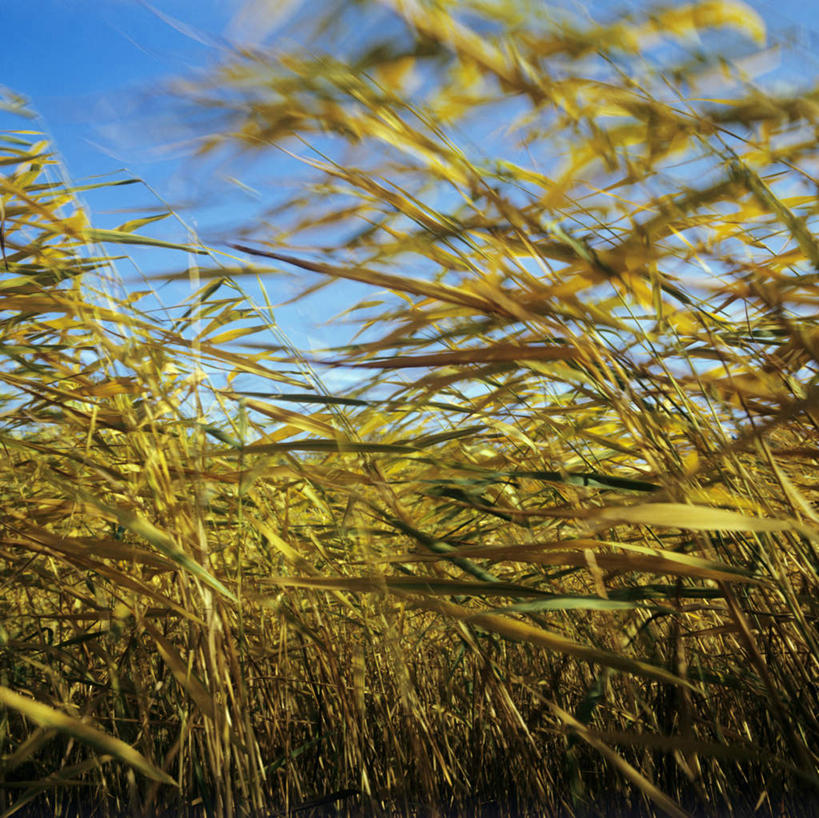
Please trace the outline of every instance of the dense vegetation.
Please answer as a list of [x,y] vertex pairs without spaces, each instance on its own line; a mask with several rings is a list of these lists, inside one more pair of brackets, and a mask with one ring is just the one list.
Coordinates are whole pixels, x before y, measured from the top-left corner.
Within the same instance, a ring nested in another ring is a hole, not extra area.
[[[322,19],[295,13],[285,47],[238,53],[210,77],[180,89],[203,136],[201,153],[261,155],[260,173],[275,173],[267,210],[229,246],[190,245],[174,277],[197,286],[189,302],[160,311],[145,307],[154,296],[121,288],[111,263],[121,249],[174,252],[151,234],[150,217],[106,231],[92,228],[77,198],[86,190],[60,178],[46,144],[24,129],[0,141],[4,270],[0,278],[0,783],[0,815],[263,815],[271,814],[473,815],[819,815],[819,527],[817,147],[819,92],[775,93],[751,73],[763,26],[747,7],[715,0],[597,24],[547,17],[535,3],[397,1],[325,4]],[[362,336],[326,352],[295,350],[275,323],[268,282],[290,271],[306,297],[344,300],[351,280],[369,288],[357,311]]]

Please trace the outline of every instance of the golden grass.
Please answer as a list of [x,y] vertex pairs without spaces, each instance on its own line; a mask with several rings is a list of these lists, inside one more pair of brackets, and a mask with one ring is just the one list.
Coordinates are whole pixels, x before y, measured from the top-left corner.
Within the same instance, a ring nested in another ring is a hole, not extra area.
[[[108,261],[98,244],[174,249],[139,233],[140,220],[104,232],[90,227],[72,188],[51,175],[48,146],[27,131],[0,141],[4,273],[0,281],[0,447],[0,815],[546,815],[819,815],[819,614],[816,275],[816,93],[780,99],[707,57],[667,65],[649,53],[655,39],[725,25],[758,40],[761,22],[738,3],[708,2],[594,28],[559,25],[514,5],[395,3],[376,41],[338,35],[365,10],[344,6],[318,21],[311,49],[278,55],[240,54],[209,82],[185,90],[216,117],[206,149],[265,151],[276,144],[309,168],[313,179],[278,208],[276,229],[262,220],[234,242],[235,257],[197,246],[202,268],[178,274],[201,282],[197,294],[168,321],[105,288]],[[335,350],[301,354],[284,339],[265,303],[243,291],[242,275],[297,269],[305,292],[351,280],[372,286],[374,299],[357,310],[364,336]],[[334,390],[331,364],[361,373],[358,387]],[[479,137],[489,122],[511,129]]]

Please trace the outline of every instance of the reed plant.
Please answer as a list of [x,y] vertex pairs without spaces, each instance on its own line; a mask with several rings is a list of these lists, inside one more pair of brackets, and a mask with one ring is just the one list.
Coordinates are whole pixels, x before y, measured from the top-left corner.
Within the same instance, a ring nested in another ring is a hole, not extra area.
[[[0,815],[752,815],[819,815],[818,446],[816,169],[819,91],[777,92],[751,73],[765,36],[761,20],[741,3],[705,0],[592,24],[527,3],[362,1],[292,15],[289,48],[238,51],[208,77],[176,87],[197,113],[202,154],[258,156],[262,170],[300,174],[293,191],[272,184],[268,210],[226,243],[150,239],[150,216],[105,231],[91,226],[78,198],[86,190],[60,178],[47,144],[23,128],[0,141],[4,273],[0,279],[0,445]],[[350,310],[360,334],[325,350],[297,350],[277,325],[273,284],[289,274],[309,304],[344,301],[351,281],[369,294]],[[134,250],[179,253],[177,281],[194,282],[193,297],[162,312],[147,308],[151,293],[122,289],[113,265]]]

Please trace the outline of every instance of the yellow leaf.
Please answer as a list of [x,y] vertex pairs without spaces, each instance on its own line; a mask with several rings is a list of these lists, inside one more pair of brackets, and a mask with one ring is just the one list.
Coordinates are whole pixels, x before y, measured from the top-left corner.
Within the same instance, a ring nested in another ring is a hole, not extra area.
[[202,683],[188,668],[187,664],[182,659],[174,646],[166,639],[147,621],[143,621],[143,625],[155,642],[162,658],[168,666],[177,682],[188,694],[202,713],[210,719],[214,720],[214,700]]
[[673,527],[690,530],[712,530],[769,532],[793,530],[796,525],[792,521],[752,517],[724,509],[675,503],[649,503],[630,506],[605,508],[592,515],[592,519],[598,519],[616,522],[627,522],[648,525]]
[[377,67],[373,73],[376,80],[379,84],[393,90],[401,90],[412,73],[415,65],[415,58],[408,56],[383,63]]
[[152,764],[147,759],[128,744],[60,711],[15,692],[0,685],[0,705],[16,710],[42,727],[55,729],[97,749],[100,753],[113,756],[139,771],[152,780],[175,786],[176,782],[166,773]]
[[655,24],[660,30],[685,36],[699,29],[715,27],[732,27],[742,32],[759,45],[764,45],[766,38],[765,24],[759,14],[748,5],[738,0],[706,0],[704,2],[671,9],[660,14],[655,18]]

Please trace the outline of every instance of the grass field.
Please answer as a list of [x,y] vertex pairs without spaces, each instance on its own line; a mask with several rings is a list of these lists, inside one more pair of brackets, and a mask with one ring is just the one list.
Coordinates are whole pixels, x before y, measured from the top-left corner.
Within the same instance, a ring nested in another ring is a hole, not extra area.
[[[819,815],[819,378],[816,90],[775,94],[743,67],[765,37],[759,19],[738,3],[705,2],[600,25],[559,23],[522,4],[394,2],[373,35],[350,37],[370,3],[326,5],[322,18],[296,15],[299,48],[238,54],[210,77],[179,88],[181,103],[200,111],[202,154],[270,157],[301,174],[298,185],[271,184],[270,208],[226,245],[186,243],[169,278],[195,287],[188,302],[154,311],[152,295],[118,281],[113,262],[130,252],[177,253],[152,236],[151,218],[95,230],[80,203],[86,189],[61,179],[47,143],[25,125],[0,140],[3,258],[0,312],[0,817],[29,815],[806,816]],[[276,322],[270,286],[288,276],[309,303],[338,304],[361,330],[331,350],[296,350]],[[344,298],[350,281],[368,287],[356,308]]]

